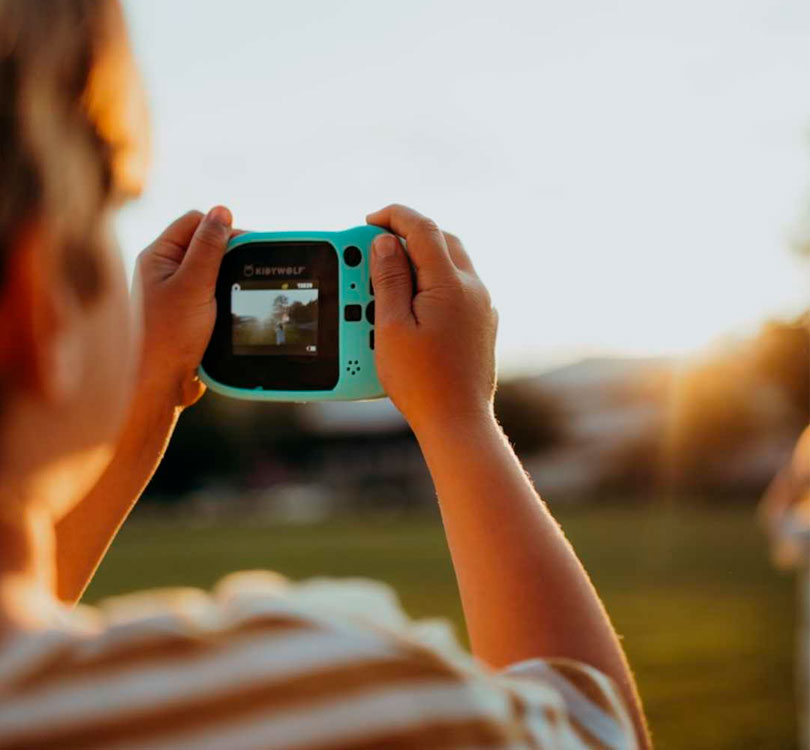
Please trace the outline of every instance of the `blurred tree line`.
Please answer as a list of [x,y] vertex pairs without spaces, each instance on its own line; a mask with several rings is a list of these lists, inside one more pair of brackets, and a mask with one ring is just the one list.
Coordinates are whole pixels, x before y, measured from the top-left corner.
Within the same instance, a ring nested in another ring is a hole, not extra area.
[[497,418],[517,453],[522,456],[535,455],[557,446],[567,438],[567,414],[562,405],[547,392],[522,380],[513,380],[500,383],[497,390],[495,400],[495,410]]
[[[620,447],[613,457],[614,464],[605,483],[614,488],[661,489],[680,494],[710,494],[749,495],[761,492],[767,480],[772,455],[784,454],[810,420],[810,312],[790,321],[772,321],[765,323],[753,338],[724,347],[709,356],[677,366],[648,384],[642,397],[658,403],[663,414],[662,429]],[[757,464],[764,466],[761,475],[757,474]]]
[[[651,498],[663,490],[684,495],[751,497],[768,480],[773,451],[785,451],[810,418],[810,316],[809,312],[792,321],[769,321],[750,339],[729,344],[700,359],[671,363],[653,370],[643,379],[628,380],[608,392],[611,409],[628,410],[647,404],[659,417],[652,427],[639,434],[612,434],[600,440],[601,479],[594,491]],[[374,463],[402,463],[402,457],[417,454],[418,446],[404,423],[393,423],[387,432],[362,431],[329,435],[312,428],[311,406],[237,401],[210,393],[182,416],[178,429],[149,488],[148,495],[168,501],[206,487],[226,487],[236,492],[288,483],[320,483],[330,488],[329,466],[348,465],[347,473],[368,474],[357,481],[397,484],[407,493],[409,485],[397,474],[375,472]],[[542,377],[501,382],[496,397],[496,414],[518,453],[527,458],[556,450],[576,449],[578,437],[563,401],[542,385]]]
[[[238,490],[250,489],[254,484],[319,481],[319,465],[330,450],[343,456],[348,453],[347,446],[355,445],[357,454],[372,450],[375,444],[398,442],[418,452],[416,441],[404,423],[393,423],[387,434],[363,433],[334,436],[321,434],[312,429],[309,411],[318,406],[278,403],[248,402],[230,399],[208,392],[201,401],[184,412],[164,458],[149,486],[148,495],[162,501],[171,501],[208,486],[226,484]],[[496,401],[498,418],[519,453],[532,454],[558,442],[564,433],[564,414],[553,400],[529,389],[523,383],[506,381],[499,386]]]
[[164,501],[170,501],[207,486],[228,483],[242,490],[248,485],[255,465],[271,455],[281,475],[286,465],[304,464],[307,451],[306,433],[301,409],[295,405],[233,400],[208,392],[199,403],[185,410],[163,459],[149,486],[148,495]]

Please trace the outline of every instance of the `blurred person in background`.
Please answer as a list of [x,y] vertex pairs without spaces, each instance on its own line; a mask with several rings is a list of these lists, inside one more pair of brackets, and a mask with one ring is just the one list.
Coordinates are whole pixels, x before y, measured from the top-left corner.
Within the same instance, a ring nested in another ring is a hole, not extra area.
[[388,234],[374,244],[372,266],[377,302],[377,364],[382,383],[418,438],[435,483],[475,656],[466,655],[442,627],[409,621],[387,588],[372,582],[315,581],[292,585],[270,573],[242,573],[224,580],[212,594],[191,590],[153,591],[122,597],[93,608],[75,605],[116,533],[156,468],[180,413],[203,394],[195,374],[214,324],[214,281],[232,229],[231,213],[219,205],[204,215],[193,210],[173,222],[139,257],[132,308],[110,224],[118,207],[141,190],[145,149],[144,107],[119,5],[115,0],[0,0],[0,627],[0,747],[233,748],[649,748],[642,710],[624,654],[602,605],[573,550],[533,488],[493,417],[495,316],[488,295],[460,241],[410,209],[395,205],[369,215],[368,220],[406,238],[417,284],[400,243]]
[[761,501],[759,511],[770,540],[774,564],[781,569],[801,568],[810,565],[810,426],[800,436],[790,459],[771,482]]
[[799,438],[790,460],[778,473],[767,489],[760,503],[759,512],[769,538],[773,563],[780,570],[796,570],[797,580],[796,682],[799,735],[799,747],[803,750],[810,750],[810,426],[807,426]]

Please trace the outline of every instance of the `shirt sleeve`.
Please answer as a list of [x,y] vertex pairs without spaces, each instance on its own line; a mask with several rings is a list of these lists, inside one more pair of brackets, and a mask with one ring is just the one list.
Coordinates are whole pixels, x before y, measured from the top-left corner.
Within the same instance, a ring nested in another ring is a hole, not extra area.
[[[520,707],[519,712],[526,731],[539,748],[554,747],[575,748],[579,750],[637,750],[638,746],[633,725],[615,684],[606,676],[594,668],[575,661],[563,659],[534,659],[513,665],[501,673],[502,684],[514,697]],[[549,701],[548,691],[554,692],[556,701]],[[552,735],[556,744],[550,744]]]

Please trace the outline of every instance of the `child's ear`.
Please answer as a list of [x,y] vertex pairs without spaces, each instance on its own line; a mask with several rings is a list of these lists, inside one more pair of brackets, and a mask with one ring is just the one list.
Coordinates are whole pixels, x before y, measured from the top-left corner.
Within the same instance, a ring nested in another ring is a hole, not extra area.
[[6,397],[15,391],[56,403],[65,401],[75,394],[81,380],[82,348],[80,325],[80,307],[59,262],[61,254],[42,224],[35,221],[24,226],[8,249],[0,295],[0,373]]

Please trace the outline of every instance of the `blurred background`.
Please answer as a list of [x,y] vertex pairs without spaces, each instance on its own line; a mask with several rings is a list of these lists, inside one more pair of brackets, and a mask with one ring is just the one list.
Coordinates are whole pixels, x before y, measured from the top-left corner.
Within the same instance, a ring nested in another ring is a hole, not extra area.
[[[808,325],[810,321],[810,99],[810,8],[804,0],[683,0],[677,3],[528,2],[269,2],[262,0],[129,0],[125,5],[150,98],[154,159],[148,191],[120,219],[119,234],[131,270],[136,255],[176,214],[226,202],[241,227],[253,229],[343,229],[363,222],[364,214],[391,201],[411,204],[463,238],[500,311],[498,415],[541,493],[561,521],[596,582],[634,665],[658,748],[793,748],[796,734],[793,663],[796,623],[793,576],[773,571],[756,504],[810,418]],[[367,575],[390,581],[413,616],[446,616],[466,636],[429,478],[409,430],[390,403],[282,405],[243,404],[209,394],[183,416],[164,463],[88,592],[87,600],[155,584],[208,586],[234,568],[270,567],[290,576]]]

